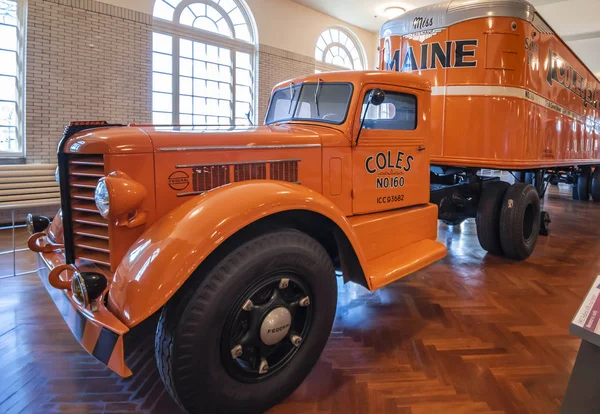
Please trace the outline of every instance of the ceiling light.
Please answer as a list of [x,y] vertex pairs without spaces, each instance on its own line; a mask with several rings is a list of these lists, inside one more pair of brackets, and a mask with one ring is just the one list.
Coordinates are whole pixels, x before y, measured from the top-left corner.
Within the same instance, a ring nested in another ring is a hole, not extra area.
[[402,7],[398,6],[389,6],[384,9],[384,13],[387,18],[394,18],[399,16],[405,13],[406,9]]

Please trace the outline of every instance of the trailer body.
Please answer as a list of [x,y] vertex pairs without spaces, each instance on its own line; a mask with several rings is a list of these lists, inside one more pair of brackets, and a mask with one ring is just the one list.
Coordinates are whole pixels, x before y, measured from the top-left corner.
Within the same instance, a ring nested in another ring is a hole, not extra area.
[[379,69],[414,73],[428,79],[432,86],[431,151],[432,165],[517,170],[529,170],[600,164],[600,85],[597,78],[551,28],[529,3],[523,0],[452,0],[439,4],[418,8],[385,23],[381,31]]

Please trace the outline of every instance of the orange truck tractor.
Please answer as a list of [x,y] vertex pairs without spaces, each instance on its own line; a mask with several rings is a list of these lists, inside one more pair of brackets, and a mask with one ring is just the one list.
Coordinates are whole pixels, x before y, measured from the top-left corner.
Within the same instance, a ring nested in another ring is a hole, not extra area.
[[[429,81],[432,87],[431,138],[429,145],[431,156],[431,201],[439,206],[439,219],[453,225],[475,216],[480,244],[487,251],[517,259],[525,259],[533,252],[539,234],[547,233],[548,215],[540,211],[540,201],[535,195],[543,196],[549,183],[556,184],[561,181],[573,184],[573,199],[600,201],[600,120],[600,88],[597,78],[556,34],[530,3],[524,0],[452,0],[415,9],[384,24],[381,30],[380,70],[411,73]],[[510,171],[515,175],[517,183],[511,186],[503,182],[487,182],[478,173],[483,169]]]
[[281,84],[274,89],[264,127],[168,127],[80,122],[67,127],[58,149],[58,170],[62,207],[51,223],[40,217],[30,217],[27,224],[33,233],[27,244],[48,267],[40,276],[76,339],[90,353],[124,378],[132,374],[125,361],[127,350],[124,340],[143,322],[157,316],[155,355],[160,375],[173,398],[188,412],[261,413],[290,394],[307,377],[327,342],[336,311],[337,284],[336,273],[373,291],[446,256],[445,247],[436,241],[438,207],[430,202],[430,82],[410,74],[373,71],[316,74]]

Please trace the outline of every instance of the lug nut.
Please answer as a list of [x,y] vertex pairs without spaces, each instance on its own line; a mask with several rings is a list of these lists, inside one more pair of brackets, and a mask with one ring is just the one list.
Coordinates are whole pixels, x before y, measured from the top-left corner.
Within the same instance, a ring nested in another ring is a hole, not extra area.
[[289,279],[285,278],[281,279],[281,280],[279,284],[279,289],[286,289],[288,287],[289,283]]
[[304,307],[306,307],[310,305],[310,300],[309,296],[307,296],[303,298],[299,301],[299,306]]
[[303,339],[300,336],[296,335],[292,335],[290,338],[291,343],[295,346],[298,347],[301,343]]
[[237,359],[238,357],[242,356],[243,352],[242,346],[243,345],[239,344],[238,345],[231,349],[231,355],[233,359]]
[[259,368],[259,374],[264,374],[268,372],[269,368],[268,364],[266,360],[267,359],[262,359]]
[[249,299],[243,304],[242,309],[245,311],[251,311],[254,307],[254,306],[251,300]]

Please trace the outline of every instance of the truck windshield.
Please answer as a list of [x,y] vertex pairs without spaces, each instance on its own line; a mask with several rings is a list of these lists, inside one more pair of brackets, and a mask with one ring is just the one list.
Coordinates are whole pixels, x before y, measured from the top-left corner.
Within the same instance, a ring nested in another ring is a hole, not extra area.
[[266,120],[266,124],[294,120],[312,121],[336,124],[342,124],[346,118],[353,89],[352,83],[321,83],[307,83],[292,85],[278,90],[273,94]]

